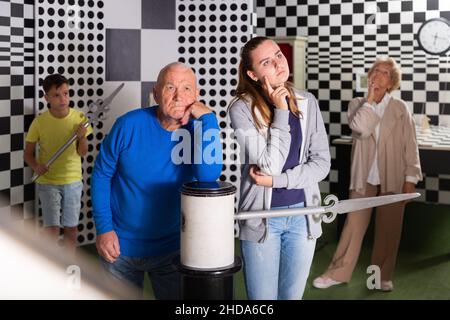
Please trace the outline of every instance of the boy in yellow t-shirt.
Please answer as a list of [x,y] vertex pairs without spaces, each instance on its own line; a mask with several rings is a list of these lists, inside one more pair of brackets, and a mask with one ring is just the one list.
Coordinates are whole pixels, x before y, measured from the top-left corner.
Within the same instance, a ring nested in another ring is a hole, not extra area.
[[[92,127],[85,128],[83,124],[89,121],[82,112],[69,107],[69,82],[64,76],[57,74],[47,76],[44,80],[43,85],[46,100],[50,105],[49,110],[43,113],[34,119],[27,134],[24,155],[25,162],[33,169],[35,173],[41,175],[37,180],[39,198],[41,202],[43,219],[45,229],[55,240],[58,236],[61,222],[64,228],[64,239],[66,244],[74,248],[76,244],[76,236],[81,204],[82,178],[81,157],[85,156],[88,150],[88,145],[86,137],[92,133]],[[71,138],[75,132],[78,139],[62,153],[49,167],[45,165],[54,153]],[[34,153],[37,144],[39,144],[39,156],[36,161]]]

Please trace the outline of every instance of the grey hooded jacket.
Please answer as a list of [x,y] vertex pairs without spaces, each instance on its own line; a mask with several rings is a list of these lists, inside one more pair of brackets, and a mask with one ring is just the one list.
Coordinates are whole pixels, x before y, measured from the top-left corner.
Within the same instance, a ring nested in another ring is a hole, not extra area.
[[[272,188],[260,186],[253,183],[249,175],[249,166],[255,164],[264,172],[273,176],[273,188],[304,188],[305,196],[305,206],[321,206],[321,197],[318,183],[328,175],[330,168],[330,156],[328,139],[319,107],[314,95],[305,91],[294,90],[297,97],[303,97],[303,100],[297,100],[302,116],[300,120],[303,139],[300,152],[299,165],[282,173],[282,169],[289,153],[291,135],[288,122],[289,116],[289,110],[275,109],[273,121],[270,126],[262,129],[257,129],[252,116],[250,100],[235,100],[230,107],[229,113],[235,136],[238,141],[241,165],[241,177],[239,211],[267,210],[271,208]],[[257,242],[264,242],[268,234],[266,219],[254,219],[240,220],[240,239]],[[320,237],[322,233],[320,216],[308,215],[308,238],[313,239]]]

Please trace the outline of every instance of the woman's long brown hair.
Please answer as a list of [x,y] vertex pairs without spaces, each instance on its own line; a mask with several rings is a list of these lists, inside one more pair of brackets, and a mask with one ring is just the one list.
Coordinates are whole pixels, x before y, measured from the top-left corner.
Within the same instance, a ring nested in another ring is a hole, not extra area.
[[[267,41],[274,41],[266,37],[259,36],[251,39],[245,44],[241,50],[241,59],[239,67],[239,78],[236,90],[236,97],[231,101],[230,105],[238,99],[247,100],[249,96],[251,99],[251,108],[253,119],[257,127],[260,129],[264,126],[268,126],[273,120],[273,111],[271,107],[269,107],[270,99],[265,94],[265,90],[261,85],[260,81],[254,81],[248,76],[247,71],[252,70],[251,52],[264,42]],[[286,87],[288,90],[290,95],[288,104],[289,108],[296,116],[300,117],[301,113],[295,101],[296,100],[292,84],[288,82]],[[257,117],[255,111],[258,110],[262,117],[263,123],[261,123],[260,118]]]

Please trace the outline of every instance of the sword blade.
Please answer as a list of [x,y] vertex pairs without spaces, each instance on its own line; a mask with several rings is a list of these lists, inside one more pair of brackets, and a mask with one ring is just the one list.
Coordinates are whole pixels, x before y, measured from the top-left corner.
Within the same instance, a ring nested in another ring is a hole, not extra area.
[[343,200],[338,202],[330,212],[334,212],[339,214],[351,212],[369,208],[381,206],[394,203],[408,200],[420,197],[420,193],[406,193],[404,194],[398,194],[381,196],[364,198],[353,199]]
[[[264,218],[303,215],[314,215],[319,214],[324,217],[324,221],[328,223],[334,220],[336,214],[341,214],[384,205],[408,200],[416,198],[420,196],[420,193],[408,193],[406,194],[399,194],[365,198],[351,199],[340,201],[335,197],[333,196],[331,205],[314,207],[284,209],[278,210],[270,210],[248,211],[239,212],[233,217],[237,220],[242,220],[258,218]],[[330,212],[334,215],[328,216],[325,214]]]
[[[46,166],[48,167],[65,151],[76,139],[76,134],[77,133],[73,134],[71,138],[53,154],[50,159],[46,162]],[[34,182],[41,176],[35,173],[34,173],[31,179],[32,184]],[[86,123],[89,124],[89,123],[90,122]]]
[[117,94],[123,88],[125,84],[123,82],[119,87],[114,90],[108,97],[104,99],[102,105],[103,107],[109,105]]

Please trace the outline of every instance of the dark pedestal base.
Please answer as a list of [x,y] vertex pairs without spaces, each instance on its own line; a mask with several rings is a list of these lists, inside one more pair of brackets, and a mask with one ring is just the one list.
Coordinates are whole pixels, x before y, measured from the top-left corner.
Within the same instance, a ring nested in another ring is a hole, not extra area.
[[235,257],[235,262],[231,265],[223,269],[215,270],[211,270],[195,269],[181,265],[179,259],[176,263],[178,269],[181,274],[181,300],[234,300],[234,281],[233,277],[235,273],[239,271],[241,267],[241,262],[240,257]]

